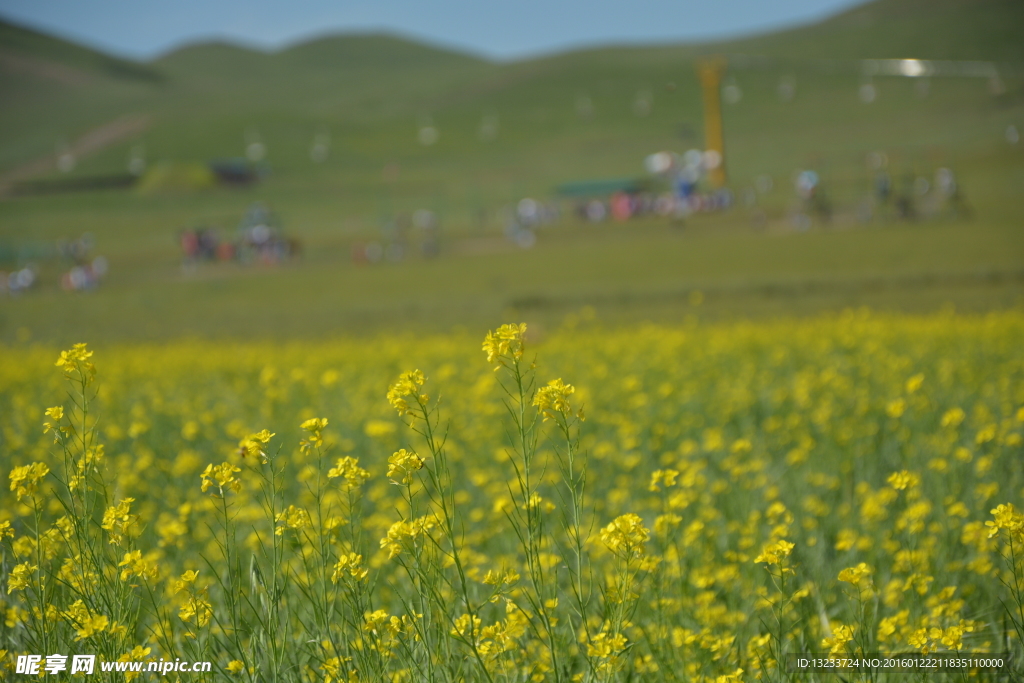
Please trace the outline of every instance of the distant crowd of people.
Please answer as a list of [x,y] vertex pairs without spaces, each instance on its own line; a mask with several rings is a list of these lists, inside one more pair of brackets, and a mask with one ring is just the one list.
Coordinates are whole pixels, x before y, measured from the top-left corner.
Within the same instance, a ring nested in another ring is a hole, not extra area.
[[353,263],[360,265],[374,264],[384,262],[397,263],[417,255],[425,259],[432,259],[440,254],[441,222],[437,213],[428,209],[418,209],[410,214],[402,213],[387,216],[381,223],[381,238],[367,242],[357,241],[351,245],[350,255]]
[[246,264],[257,263],[267,265],[279,264],[299,255],[301,251],[301,243],[296,239],[283,236],[278,219],[264,203],[256,203],[249,207],[238,226],[234,241],[222,240],[216,228],[208,226],[185,229],[178,234],[183,257],[183,265],[188,269],[201,262],[236,262]]
[[72,292],[93,290],[99,287],[108,272],[108,261],[103,255],[93,255],[95,240],[89,232],[76,239],[34,243],[17,248],[9,247],[0,250],[5,257],[15,256],[11,260],[19,264],[11,271],[0,270],[0,295],[20,295],[43,285],[57,270],[56,281],[64,291]]
[[648,215],[683,217],[696,213],[716,212],[730,208],[733,203],[733,194],[727,187],[703,192],[692,190],[684,195],[668,192],[664,193],[642,192],[635,193],[623,192],[616,192],[606,199],[594,198],[576,202],[575,213],[580,219],[593,223],[599,223],[609,219],[623,221]]
[[893,182],[887,170],[883,168],[877,170],[874,179],[874,194],[873,201],[865,213],[865,218],[890,217],[906,221],[944,217],[953,218],[970,218],[972,210],[966,199],[953,171],[945,167],[936,168],[932,179],[909,172],[904,174],[898,188]]
[[[793,197],[788,210],[788,218],[793,228],[799,231],[807,230],[813,225],[830,225],[837,219],[846,223],[905,222],[950,219],[969,219],[974,213],[953,170],[942,166],[927,175],[909,171],[900,175],[897,182],[890,173],[884,153],[872,153],[868,158],[868,174],[853,187],[826,183],[815,169],[803,169],[796,171],[793,177]],[[757,178],[753,186],[742,189],[743,204],[750,209],[755,225],[764,227],[768,221],[760,196],[769,193],[774,184],[770,176],[762,175]]]

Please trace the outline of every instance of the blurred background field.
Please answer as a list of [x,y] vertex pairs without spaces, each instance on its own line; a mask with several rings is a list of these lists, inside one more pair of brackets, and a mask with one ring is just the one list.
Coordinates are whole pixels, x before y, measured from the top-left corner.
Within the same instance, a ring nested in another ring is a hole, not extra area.
[[[607,323],[801,315],[863,305],[890,311],[996,310],[1020,306],[1024,289],[1024,142],[1024,51],[1018,38],[1024,10],[1012,1],[923,3],[916,0],[878,0],[806,27],[720,43],[590,49],[502,64],[385,35],[332,35],[271,53],[214,43],[187,46],[145,64],[115,58],[8,24],[0,25],[0,186],[0,267],[10,281],[28,267],[32,286],[0,295],[0,340],[97,343],[189,337],[278,338],[486,328],[501,319],[524,319],[549,328],[589,306]],[[704,113],[695,64],[712,54],[728,59],[721,87],[729,209],[589,221],[578,215],[578,199],[556,192],[570,182],[617,179],[649,183],[653,197],[672,189],[643,166],[649,154],[704,149]],[[278,263],[186,262],[182,232],[207,227],[229,241],[257,202],[269,208],[293,250]],[[889,75],[872,59],[933,59],[934,75]],[[819,178],[813,203],[799,197],[794,182],[806,170]],[[226,187],[210,164],[251,176],[252,182]],[[68,274],[82,264],[103,266],[80,288]],[[522,207],[540,206],[542,219],[523,220]],[[877,188],[882,174],[891,185],[884,202]],[[89,234],[80,254],[66,245]]]

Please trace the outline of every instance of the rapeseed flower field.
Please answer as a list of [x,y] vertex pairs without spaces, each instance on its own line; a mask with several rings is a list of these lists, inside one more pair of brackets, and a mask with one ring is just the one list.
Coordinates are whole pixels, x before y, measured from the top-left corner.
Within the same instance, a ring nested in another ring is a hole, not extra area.
[[[1024,315],[1016,311],[973,317],[944,313],[911,318],[852,312],[800,321],[605,329],[588,322],[544,336],[521,324],[504,325],[480,337],[462,334],[268,345],[180,342],[157,346],[6,349],[0,371],[0,436],[6,492],[0,500],[0,665],[11,680],[17,655],[90,652],[106,660],[184,659],[213,662],[210,673],[170,674],[184,681],[669,681],[822,680],[832,674],[793,673],[785,663],[793,653],[1011,653],[1019,676],[1024,628]],[[96,672],[95,680],[127,680],[152,674]],[[994,672],[949,673],[953,679],[993,680]],[[872,673],[851,679],[902,680],[907,674]]]

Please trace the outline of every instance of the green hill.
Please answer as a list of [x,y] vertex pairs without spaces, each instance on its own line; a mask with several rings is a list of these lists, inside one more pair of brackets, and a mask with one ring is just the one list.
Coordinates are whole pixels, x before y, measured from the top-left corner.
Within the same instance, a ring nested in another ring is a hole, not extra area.
[[113,57],[92,49],[88,48],[4,21],[0,21],[0,50],[5,57],[16,57],[22,60],[36,60],[39,65],[59,66],[79,71],[85,74],[100,74],[110,77],[157,81],[161,79],[161,74],[149,66],[129,60]]
[[372,69],[379,70],[421,68],[441,69],[484,65],[487,61],[469,55],[426,45],[387,34],[354,34],[350,35],[327,36],[307,41],[290,47],[278,53],[277,58],[291,69]]
[[165,74],[152,66],[115,57],[0,20],[0,95],[3,99],[0,115],[0,173],[23,165],[70,144],[91,129],[131,111],[145,102],[155,102],[153,98],[165,84]]
[[175,82],[186,82],[198,79],[216,82],[220,84],[237,83],[237,79],[247,80],[264,76],[272,69],[274,61],[272,56],[260,51],[222,42],[205,42],[184,46],[164,55],[152,63],[153,68],[165,73]]
[[827,59],[868,58],[908,58],[999,61],[1019,64],[1024,61],[1024,42],[1019,39],[1024,20],[1024,4],[1013,0],[874,0],[816,24],[733,42],[716,48],[782,57]]
[[[876,0],[819,23],[760,36],[700,45],[596,48],[504,65],[386,35],[346,35],[317,38],[272,54],[220,42],[188,45],[145,65],[121,60],[2,22],[0,33],[6,67],[0,70],[0,86],[13,104],[0,114],[0,170],[51,152],[56,137],[67,142],[122,112],[152,113],[156,139],[176,140],[173,155],[200,159],[237,151],[238,141],[205,151],[210,135],[195,135],[196,126],[217,130],[240,118],[237,127],[357,128],[366,143],[367,126],[377,129],[400,117],[408,130],[426,117],[451,116],[459,127],[473,131],[482,115],[493,114],[510,121],[528,120],[537,139],[548,133],[562,135],[574,103],[580,97],[618,98],[622,103],[601,102],[597,127],[639,128],[630,117],[630,101],[644,90],[660,101],[693,100],[690,60],[702,53],[758,55],[774,59],[777,70],[814,75],[814,60],[895,57],[996,60],[1013,64],[1024,64],[1024,44],[1015,33],[1024,23],[1024,4],[1013,0]],[[680,125],[699,128],[699,111],[688,106]],[[690,89],[685,98],[663,95],[666,82]],[[400,156],[409,151],[399,143],[391,152]],[[434,152],[451,149],[444,141]],[[748,78],[741,70],[734,77]]]

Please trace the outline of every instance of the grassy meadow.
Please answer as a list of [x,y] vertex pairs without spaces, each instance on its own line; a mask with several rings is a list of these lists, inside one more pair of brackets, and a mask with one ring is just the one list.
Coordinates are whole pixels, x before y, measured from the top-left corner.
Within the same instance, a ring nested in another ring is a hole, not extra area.
[[[522,319],[551,328],[585,304],[608,321],[683,321],[692,291],[702,291],[704,319],[801,315],[865,305],[889,311],[936,311],[948,302],[965,311],[1000,310],[1021,302],[1024,146],[1006,141],[1008,125],[1024,131],[1024,87],[1019,50],[1004,30],[1020,20],[1017,3],[988,0],[977,8],[954,2],[934,6],[925,25],[913,0],[887,0],[793,31],[703,46],[593,49],[502,64],[386,36],[327,37],[271,54],[220,44],[191,45],[146,64],[126,64],[5,24],[5,39],[33,68],[0,70],[0,85],[10,105],[0,112],[0,173],[10,173],[124,114],[144,117],[147,129],[83,156],[67,174],[42,169],[35,177],[56,180],[124,172],[129,158],[138,152],[150,171],[193,168],[212,159],[243,156],[250,141],[264,145],[270,176],[252,188],[177,188],[15,196],[0,203],[0,244],[10,255],[91,233],[111,271],[98,291],[69,295],[58,286],[67,260],[8,257],[0,271],[35,264],[40,280],[32,292],[0,302],[0,338],[12,343],[27,339],[63,345],[193,337],[244,339],[372,334],[400,328],[442,333],[461,325],[483,330],[502,319]],[[586,179],[644,177],[643,157],[658,151],[703,147],[703,116],[693,60],[713,52],[732,56],[723,84],[740,89],[740,101],[724,103],[727,178],[737,204],[728,212],[590,224],[576,218],[572,202],[561,201],[561,219],[537,229],[536,247],[521,251],[503,236],[510,212],[522,197],[553,201],[556,185]],[[277,269],[204,264],[184,273],[178,235],[182,229],[208,225],[230,238],[250,203],[264,201],[279,215],[286,235],[302,240],[302,260]],[[884,154],[895,194],[921,179],[933,185],[938,168],[953,171],[967,209],[912,222],[897,220],[891,207],[864,218],[876,181],[870,155]],[[862,58],[910,56],[940,59],[991,59],[1000,65],[1001,90],[984,78],[942,76],[920,79],[874,76],[875,102],[861,102]],[[440,224],[439,253],[432,261],[411,252],[401,263],[353,264],[353,246],[389,239],[388,226],[420,209],[433,210]],[[814,217],[807,233],[793,229],[800,206],[792,181],[800,169],[814,169],[833,208],[831,221]],[[326,159],[314,163],[309,152],[315,139],[328,140]],[[439,138],[426,147],[416,139],[422,126],[435,127]],[[482,138],[485,118],[496,127]]]

